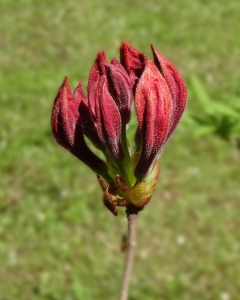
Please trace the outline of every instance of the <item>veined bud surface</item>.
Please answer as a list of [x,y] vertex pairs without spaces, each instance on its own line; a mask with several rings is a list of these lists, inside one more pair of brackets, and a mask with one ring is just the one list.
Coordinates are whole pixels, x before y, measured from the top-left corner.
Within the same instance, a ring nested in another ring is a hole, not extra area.
[[[140,210],[147,204],[156,190],[160,169],[159,162],[161,153],[167,141],[176,127],[185,109],[187,98],[187,91],[185,83],[177,69],[161,54],[152,45],[153,60],[148,59],[145,55],[139,52],[128,43],[123,42],[120,48],[120,62],[114,57],[109,63],[104,51],[99,52],[90,72],[86,97],[80,81],[73,94],[66,78],[59,90],[54,103],[51,122],[53,135],[58,143],[91,168],[98,176],[98,180],[103,191],[103,203],[113,214],[117,216],[117,206],[134,207]],[[127,128],[134,110],[136,112],[137,120],[134,143],[127,140]],[[103,153],[105,159],[100,159],[89,147],[86,138],[99,150]]]

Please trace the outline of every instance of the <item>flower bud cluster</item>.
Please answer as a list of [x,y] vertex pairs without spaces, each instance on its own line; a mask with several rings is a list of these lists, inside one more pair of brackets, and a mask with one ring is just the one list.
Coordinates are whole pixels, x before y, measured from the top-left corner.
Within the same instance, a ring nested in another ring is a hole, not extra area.
[[[90,72],[86,97],[80,82],[72,94],[67,77],[60,88],[54,103],[51,122],[53,135],[57,142],[86,164],[96,173],[103,192],[103,202],[107,208],[111,210],[113,214],[117,215],[117,206],[134,207],[141,209],[147,204],[156,189],[159,173],[159,157],[167,141],[176,127],[185,108],[187,97],[187,90],[184,81],[176,68],[152,46],[153,60],[148,59],[145,55],[139,52],[127,43],[123,42],[120,48],[120,62],[115,57],[109,62],[104,52],[100,51]],[[134,147],[131,147],[127,137],[127,130],[134,108],[138,122],[135,135]],[[89,147],[85,137],[98,149],[104,154],[105,159],[100,159]]]

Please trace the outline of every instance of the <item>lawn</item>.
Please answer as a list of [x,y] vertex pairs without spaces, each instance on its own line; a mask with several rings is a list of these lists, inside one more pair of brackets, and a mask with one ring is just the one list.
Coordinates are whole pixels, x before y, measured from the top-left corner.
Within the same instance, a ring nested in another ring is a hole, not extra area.
[[[227,103],[235,96],[240,95],[240,45],[239,0],[218,0],[128,1],[72,0],[66,1],[0,0],[1,21],[0,36],[0,112],[0,175],[0,300],[68,300],[117,299],[125,256],[120,250],[121,235],[126,231],[125,211],[120,209],[119,217],[114,217],[103,205],[101,199],[102,195],[95,176],[87,167],[56,144],[51,135],[50,118],[54,97],[65,75],[69,76],[72,89],[82,79],[85,89],[89,72],[98,51],[104,49],[109,57],[118,56],[118,48],[122,40],[126,40],[150,57],[150,42],[179,68],[187,83],[193,74],[199,76],[213,99]],[[234,147],[212,135],[201,138],[194,137],[191,130],[182,122],[167,145],[162,156],[159,187],[151,202],[139,215],[137,256],[134,267],[129,300],[239,300],[240,289],[240,152]],[[193,111],[197,109],[190,89],[187,110]]]

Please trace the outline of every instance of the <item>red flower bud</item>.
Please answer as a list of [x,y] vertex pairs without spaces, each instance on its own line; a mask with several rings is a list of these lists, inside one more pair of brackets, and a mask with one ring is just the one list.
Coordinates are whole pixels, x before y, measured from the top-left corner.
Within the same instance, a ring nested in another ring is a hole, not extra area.
[[136,84],[140,77],[143,71],[145,66],[146,56],[139,52],[135,49],[129,44],[125,42],[123,42],[120,48],[120,60],[122,65],[123,65],[130,77],[135,90],[135,88]]
[[154,58],[154,61],[157,67],[165,79],[171,93],[173,104],[173,114],[170,123],[169,130],[167,139],[169,138],[176,127],[184,111],[186,105],[187,95],[187,89],[184,81],[182,77],[178,71],[173,65],[170,61],[169,61],[152,46],[151,45]]
[[59,144],[65,148],[90,167],[96,173],[106,177],[107,172],[107,168],[105,163],[100,159],[90,150],[86,144],[83,136],[83,132],[81,120],[79,112],[79,107],[82,100],[81,93],[77,93],[73,96],[71,92],[67,77],[66,77],[61,87],[60,88],[54,103],[51,120],[53,136]]
[[106,75],[106,71],[105,64],[108,63],[106,55],[104,51],[102,51],[98,53],[97,57],[93,66],[90,72],[88,83],[88,95],[90,92],[90,88],[91,90],[92,85],[96,83],[100,77],[102,75]]
[[108,83],[109,91],[111,94],[120,112],[123,123],[127,124],[129,122],[130,118],[131,110],[131,106],[133,99],[132,86],[130,81],[130,77],[128,75],[126,71],[120,63],[115,59],[113,59],[110,64],[106,64],[106,68],[108,77]]
[[81,99],[74,99],[69,86],[68,82],[68,78],[66,77],[61,87],[60,88],[54,104],[52,115],[52,125],[53,135],[59,144],[66,148],[71,148],[74,143],[75,129],[77,121],[79,116],[78,111],[78,107],[80,103]]
[[100,139],[95,129],[94,123],[93,122],[90,116],[88,104],[87,100],[82,87],[82,83],[80,81],[74,92],[74,98],[77,99],[81,99],[78,110],[79,110],[79,114],[81,115],[81,120],[82,128],[84,133],[91,141],[96,147],[102,150],[105,148]]
[[121,129],[122,124],[121,121],[121,117],[119,111],[115,102],[110,94],[108,90],[107,79],[105,75],[102,75],[95,84],[92,85],[89,95],[89,106],[94,123],[99,137],[102,142],[108,149],[114,159],[118,160],[122,160],[124,157],[124,152],[120,143]]
[[[151,61],[152,66],[149,70],[149,60],[130,45],[124,41],[121,47],[121,62],[124,66],[130,76],[135,77],[135,102],[139,125],[135,138],[138,148],[141,144],[142,149],[140,159],[135,171],[135,175],[139,178],[146,176],[154,159],[159,155],[164,146],[176,127],[180,119],[186,105],[187,95],[187,91],[186,86],[180,74],[174,66],[152,46],[154,61],[154,65]],[[165,96],[167,100],[165,108],[159,106]],[[161,81],[161,85],[156,85],[151,82],[154,77],[156,82]],[[153,104],[149,97],[156,98]],[[144,108],[144,102],[150,103]],[[161,74],[161,80],[159,76],[153,74]],[[146,71],[150,75],[146,76]],[[155,121],[153,116],[156,116]],[[157,112],[157,106],[159,110]]]
[[103,51],[98,53],[96,60],[91,70],[88,82],[88,91],[89,109],[90,115],[98,135],[101,141],[109,151],[114,159],[121,161],[123,160],[125,155],[121,143],[121,133],[122,125],[126,119],[130,117],[131,102],[132,98],[131,94],[130,81],[128,75],[122,66],[114,59],[109,65],[105,54]]
[[158,154],[166,139],[168,132],[169,121],[172,114],[172,100],[170,92],[164,79],[152,61],[148,60],[144,71],[137,85],[135,99],[136,111],[138,119],[142,143],[142,149],[140,158],[135,170],[135,174],[139,177],[144,177],[147,173],[154,160]]

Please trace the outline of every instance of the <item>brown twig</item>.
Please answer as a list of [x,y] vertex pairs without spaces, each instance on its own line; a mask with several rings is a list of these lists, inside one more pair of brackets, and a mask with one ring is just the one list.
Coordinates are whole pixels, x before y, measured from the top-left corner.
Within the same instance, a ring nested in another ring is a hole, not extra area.
[[120,300],[127,300],[128,296],[129,284],[130,284],[131,274],[133,263],[135,253],[136,243],[136,236],[137,222],[137,218],[138,210],[136,209],[128,208],[126,211],[127,215],[128,225],[128,236],[126,254],[126,258],[123,276],[121,292],[120,296]]

